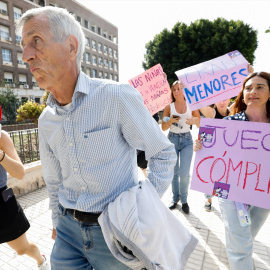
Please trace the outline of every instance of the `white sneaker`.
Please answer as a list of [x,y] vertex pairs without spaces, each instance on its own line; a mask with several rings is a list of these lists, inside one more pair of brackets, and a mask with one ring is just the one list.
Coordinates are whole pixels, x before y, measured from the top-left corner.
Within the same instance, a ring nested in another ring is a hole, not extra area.
[[46,255],[42,255],[44,258],[44,260],[42,264],[38,266],[38,269],[41,270],[51,270],[50,264],[48,262],[45,256]]

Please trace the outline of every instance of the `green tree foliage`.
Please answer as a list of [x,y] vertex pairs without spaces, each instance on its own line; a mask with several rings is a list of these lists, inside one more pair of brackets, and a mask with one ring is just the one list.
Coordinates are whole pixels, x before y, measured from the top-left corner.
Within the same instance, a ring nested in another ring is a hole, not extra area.
[[18,108],[20,105],[20,100],[13,90],[12,90],[8,87],[3,87],[1,92],[0,93],[0,104],[2,108],[3,115],[5,116],[7,120],[11,121],[16,119],[16,112]]
[[21,105],[17,111],[18,113],[16,119],[17,122],[22,122],[26,120],[33,120],[36,124],[37,122],[39,117],[45,107],[45,104],[40,104],[33,101],[28,101]]
[[218,18],[212,22],[206,19],[197,20],[189,25],[178,22],[171,31],[165,29],[154,37],[154,39],[146,44],[146,52],[143,67],[146,70],[159,63],[160,63],[167,75],[168,80],[171,85],[176,79],[175,71],[218,57],[232,51],[236,50],[240,51],[247,60],[252,64],[254,60],[254,53],[257,47],[257,31],[253,30],[252,27],[242,21],[228,21],[222,18]]
[[46,105],[48,97],[50,93],[49,91],[45,90],[45,93],[43,95],[43,104],[45,104]]
[[270,33],[270,28],[269,26],[269,29],[268,29],[264,32],[269,33]]

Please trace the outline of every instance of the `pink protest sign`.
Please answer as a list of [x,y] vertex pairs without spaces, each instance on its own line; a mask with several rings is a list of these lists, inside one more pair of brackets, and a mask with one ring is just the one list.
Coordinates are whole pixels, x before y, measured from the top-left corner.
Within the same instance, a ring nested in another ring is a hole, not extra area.
[[237,96],[241,89],[242,83],[244,79],[248,74],[247,67],[248,69],[248,62],[239,51],[234,51],[219,57],[181,70],[175,72],[175,73],[184,86],[184,93],[187,103],[192,110],[198,109],[232,97]]
[[270,152],[270,124],[254,122],[203,118],[201,121],[201,127],[210,127],[215,129],[212,142],[203,142],[204,147],[196,153],[195,161],[191,185],[191,189],[223,198],[248,204],[264,208],[270,209],[270,172],[269,168]]
[[130,85],[131,85],[139,91],[143,97],[145,106],[146,106],[152,115],[163,109],[168,104],[171,102],[170,91],[170,87],[168,83],[166,78],[164,78],[163,74],[163,70],[160,64],[158,64],[141,74],[133,78],[128,81]]

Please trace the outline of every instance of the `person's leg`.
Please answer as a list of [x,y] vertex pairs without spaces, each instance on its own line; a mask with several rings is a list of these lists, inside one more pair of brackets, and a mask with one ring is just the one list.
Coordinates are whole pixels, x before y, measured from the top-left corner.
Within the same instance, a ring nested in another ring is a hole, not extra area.
[[128,270],[129,268],[114,258],[106,244],[99,225],[97,224],[83,223],[76,220],[60,206],[60,214],[58,219],[57,234],[51,257],[51,270],[80,270],[84,269],[91,270],[95,269],[96,270],[110,269],[115,270]]
[[93,243],[85,247],[85,253],[88,260],[95,270],[108,270],[106,269],[115,270],[129,270],[131,269],[119,261],[113,256],[108,247],[103,236],[101,228],[99,225],[93,226],[89,226],[86,225],[82,226],[82,232],[84,236],[85,242],[86,243]]
[[212,199],[213,195],[205,194],[204,195],[207,200],[205,203],[204,208],[205,210],[209,212],[210,210],[211,212],[212,206],[211,208],[212,204]]
[[190,182],[190,169],[193,152],[193,143],[191,134],[188,133],[180,137],[180,193],[181,203],[183,204],[187,203],[187,199],[189,186]]
[[170,142],[174,144],[176,153],[177,155],[177,159],[176,164],[174,168],[174,174],[173,179],[171,184],[172,186],[173,199],[173,203],[177,203],[178,202],[180,198],[179,185],[179,135],[177,134],[169,133],[168,139],[169,137]]
[[221,199],[219,197],[219,204],[222,215],[223,223],[224,221],[226,240],[226,248],[229,262],[230,266],[230,270],[253,270],[253,261],[252,257],[253,249],[253,240],[250,226],[241,226],[238,218],[234,202],[229,200]]
[[253,239],[254,239],[261,228],[265,222],[268,217],[270,210],[267,209],[254,206],[250,206],[249,210],[250,214],[251,223],[250,228],[251,226],[251,231]]
[[44,260],[44,258],[41,254],[36,244],[29,242],[26,236],[26,233],[25,233],[13,241],[7,242],[7,243],[12,249],[16,251],[18,255],[27,255],[36,260],[38,265],[42,264]]
[[59,205],[60,211],[58,217],[58,223],[56,229],[57,233],[55,241],[51,255],[51,270],[69,270],[78,269],[76,270],[87,269],[91,270],[93,269],[86,257],[85,258],[84,247],[85,243],[81,232],[80,223],[76,220]]

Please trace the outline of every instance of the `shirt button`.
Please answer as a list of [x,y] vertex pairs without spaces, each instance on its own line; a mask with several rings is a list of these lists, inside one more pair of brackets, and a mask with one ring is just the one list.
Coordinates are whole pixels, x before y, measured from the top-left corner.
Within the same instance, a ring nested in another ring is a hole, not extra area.
[[73,143],[68,144],[72,147],[73,145]]
[[78,168],[74,168],[74,171],[77,172],[78,170]]

